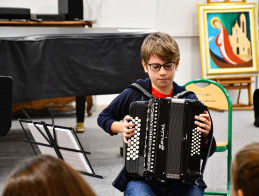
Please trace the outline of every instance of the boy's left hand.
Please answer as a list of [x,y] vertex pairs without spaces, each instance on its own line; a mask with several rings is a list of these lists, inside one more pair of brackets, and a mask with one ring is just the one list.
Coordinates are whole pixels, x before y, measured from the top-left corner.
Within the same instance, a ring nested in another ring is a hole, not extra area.
[[208,111],[205,111],[205,112],[199,115],[200,116],[195,116],[196,121],[194,123],[198,126],[197,129],[199,131],[203,133],[203,136],[205,144],[208,142],[208,136],[210,132],[211,128],[211,123],[210,114],[209,116]]

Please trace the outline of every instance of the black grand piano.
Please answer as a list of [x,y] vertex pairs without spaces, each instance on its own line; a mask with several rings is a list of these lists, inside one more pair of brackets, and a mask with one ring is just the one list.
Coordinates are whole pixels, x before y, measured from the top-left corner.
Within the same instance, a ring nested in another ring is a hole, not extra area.
[[145,78],[146,76],[141,65],[140,48],[143,41],[152,31],[148,30],[107,28],[91,28],[39,27],[0,27],[0,75],[9,76],[13,77],[13,103],[22,103],[30,101],[46,99],[50,98],[75,96],[77,101],[77,118],[79,113],[78,108],[81,108],[80,115],[84,115],[85,100],[85,96],[90,95],[112,94],[119,93],[130,84],[139,78]]

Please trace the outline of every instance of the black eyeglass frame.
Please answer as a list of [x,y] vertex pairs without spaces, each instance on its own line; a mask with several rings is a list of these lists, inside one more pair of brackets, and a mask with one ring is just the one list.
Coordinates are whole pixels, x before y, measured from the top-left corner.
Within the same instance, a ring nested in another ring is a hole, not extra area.
[[[150,68],[152,71],[156,72],[160,71],[161,67],[163,66],[165,70],[170,71],[168,70],[173,70],[175,67],[177,62],[168,62],[162,65],[157,63],[151,63],[150,65],[147,61],[147,64]],[[170,64],[168,63],[173,63],[174,65],[173,64],[172,68],[169,69],[165,67],[166,64]],[[154,70],[152,69],[152,65],[159,65],[160,66],[158,70]]]

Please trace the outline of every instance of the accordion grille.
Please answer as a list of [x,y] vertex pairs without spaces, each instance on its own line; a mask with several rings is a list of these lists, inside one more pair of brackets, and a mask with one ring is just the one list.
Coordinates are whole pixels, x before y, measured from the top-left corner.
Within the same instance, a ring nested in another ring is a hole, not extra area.
[[172,175],[173,175],[176,179],[178,175],[180,179],[180,175],[181,167],[180,169],[181,163],[181,158],[182,148],[181,150],[182,142],[182,128],[183,124],[184,108],[183,110],[184,104],[172,104],[171,107],[171,115],[170,119],[171,119],[169,127],[168,140],[168,148],[169,150],[167,152],[168,162],[171,162],[171,164],[167,164],[167,174]]

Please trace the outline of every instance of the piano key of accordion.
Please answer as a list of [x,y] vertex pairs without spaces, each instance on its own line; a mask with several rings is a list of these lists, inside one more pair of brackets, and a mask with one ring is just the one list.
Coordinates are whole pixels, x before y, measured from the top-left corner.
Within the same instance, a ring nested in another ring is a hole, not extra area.
[[[125,162],[126,170],[129,174],[130,175],[136,177],[143,177],[144,169],[144,149],[146,133],[146,123],[147,107],[145,104],[141,103],[141,104],[137,103],[133,103],[130,108],[130,116],[133,118],[132,123],[135,124],[134,129],[135,127],[134,134],[129,140],[131,141],[130,147],[125,145],[126,150],[125,157]],[[127,154],[128,149],[129,149],[133,150],[128,153]]]

